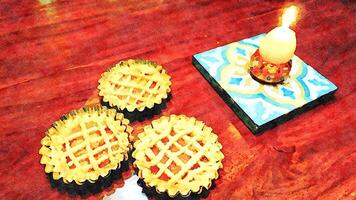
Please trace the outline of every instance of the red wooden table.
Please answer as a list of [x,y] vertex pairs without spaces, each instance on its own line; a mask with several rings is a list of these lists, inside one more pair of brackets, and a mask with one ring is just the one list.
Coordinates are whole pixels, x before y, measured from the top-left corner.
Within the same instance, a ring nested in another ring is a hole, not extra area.
[[[40,141],[48,127],[63,114],[87,104],[97,103],[97,82],[101,73],[112,64],[122,59],[133,58],[149,59],[163,64],[172,77],[172,88],[173,98],[162,114],[186,114],[204,121],[218,134],[225,155],[224,166],[216,187],[209,195],[209,199],[356,199],[356,115],[354,105],[356,101],[356,49],[355,16],[356,4],[349,1],[305,1],[298,3],[302,10],[302,17],[295,28],[298,42],[296,54],[327,77],[339,87],[334,100],[305,113],[259,136],[254,136],[235,115],[191,63],[191,56],[196,53],[268,31],[278,25],[278,17],[286,3],[258,1],[211,1],[153,0],[147,1],[83,0],[69,1],[31,0],[22,2],[2,1],[0,7],[0,199],[40,199],[69,197],[51,188],[39,160]],[[90,198],[99,198],[123,184],[121,179],[107,190]],[[134,124],[136,132],[151,120]]]

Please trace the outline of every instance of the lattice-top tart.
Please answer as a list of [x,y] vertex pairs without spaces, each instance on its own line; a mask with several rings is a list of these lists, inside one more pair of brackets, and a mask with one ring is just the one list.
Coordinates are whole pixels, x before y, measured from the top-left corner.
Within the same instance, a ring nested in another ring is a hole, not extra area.
[[212,129],[194,118],[190,118],[183,115],[172,115],[168,117],[164,116],[154,121],[149,125],[144,127],[144,131],[138,135],[139,139],[135,142],[133,156],[135,160],[134,165],[138,170],[138,176],[143,180],[147,187],[154,187],[157,193],[166,193],[171,197],[178,195],[186,197],[193,193],[198,193],[202,192],[203,188],[209,189],[213,180],[218,179],[218,171],[222,166],[222,161],[224,157],[221,151],[222,146],[218,141],[217,135],[212,132]]
[[122,61],[110,68],[105,72],[102,75],[99,81],[99,96],[101,96],[103,102],[108,104],[108,105],[122,111],[126,110],[129,112],[137,111],[141,112],[146,109],[150,109],[157,105],[161,104],[164,100],[168,98],[170,93],[170,77],[162,66],[154,62],[145,60],[131,60]]
[[98,178],[107,176],[111,170],[115,170],[120,168],[120,162],[128,160],[128,152],[131,148],[128,137],[133,128],[128,125],[129,121],[123,117],[123,114],[117,112],[113,109],[109,109],[99,106],[91,106],[70,112],[52,125],[41,142],[42,146],[39,152],[42,156],[41,163],[45,165],[45,172],[52,175],[54,180],[62,179],[64,183],[70,183],[74,181],[76,184],[80,185],[87,181],[94,183]]

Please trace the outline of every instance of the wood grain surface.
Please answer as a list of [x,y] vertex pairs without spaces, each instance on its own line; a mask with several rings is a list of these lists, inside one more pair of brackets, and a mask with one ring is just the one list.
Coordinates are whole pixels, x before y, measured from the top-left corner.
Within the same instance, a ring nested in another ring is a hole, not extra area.
[[[85,105],[97,102],[97,82],[101,73],[111,65],[123,59],[134,58],[148,59],[161,63],[172,76],[172,99],[162,114],[185,114],[202,120],[218,134],[225,155],[224,166],[216,188],[210,192],[209,199],[356,199],[356,110],[354,105],[356,101],[356,45],[355,22],[356,4],[351,1],[302,1],[297,3],[302,9],[302,14],[295,28],[298,41],[296,55],[315,68],[339,87],[334,100],[305,113],[259,136],[254,136],[235,115],[191,63],[191,55],[268,31],[278,25],[278,17],[288,2],[276,1],[222,1],[152,0],[146,1],[94,0],[58,1],[48,0],[8,1],[0,1],[0,199],[64,199],[70,197],[51,188],[39,160],[40,141],[46,131],[61,115]],[[88,198],[97,199],[123,185],[120,179],[108,190]],[[151,120],[134,124],[136,133]]]

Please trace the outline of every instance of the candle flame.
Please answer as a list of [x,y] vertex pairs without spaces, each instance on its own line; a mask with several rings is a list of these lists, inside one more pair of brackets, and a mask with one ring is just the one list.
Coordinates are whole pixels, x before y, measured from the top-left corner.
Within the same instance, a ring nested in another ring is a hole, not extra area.
[[282,26],[287,27],[289,27],[296,19],[298,12],[298,8],[295,6],[291,6],[285,9],[283,14],[282,17]]

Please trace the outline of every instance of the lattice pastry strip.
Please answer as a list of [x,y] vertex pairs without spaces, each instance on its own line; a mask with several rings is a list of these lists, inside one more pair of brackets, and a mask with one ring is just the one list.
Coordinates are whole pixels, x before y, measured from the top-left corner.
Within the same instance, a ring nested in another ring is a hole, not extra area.
[[[160,169],[161,173],[159,171],[156,176],[161,176],[162,174],[164,172],[164,173],[168,175],[169,174],[170,179],[167,184],[175,184],[179,181],[182,181],[179,179],[188,179],[193,177],[186,176],[182,177],[185,173],[188,173],[188,170],[193,167],[202,156],[205,152],[205,148],[199,147],[198,146],[199,151],[195,154],[190,150],[189,149],[188,151],[186,147],[177,147],[182,149],[176,153],[171,153],[170,151],[166,152],[173,162],[177,164],[177,165],[181,167],[178,173],[176,174],[172,173],[166,165],[163,169],[165,170],[161,172],[162,168]],[[182,161],[178,156],[183,154],[181,153],[188,153],[191,157],[192,161],[190,160],[186,163]],[[195,144],[196,140],[196,135],[195,137],[191,138],[190,143],[191,143]],[[175,144],[173,145],[180,146],[180,145],[176,143],[172,143]]]
[[130,148],[128,137],[132,129],[128,124],[128,120],[124,118],[121,113],[98,106],[86,107],[82,109],[74,111],[65,116],[60,120],[54,123],[52,127],[47,131],[46,136],[41,140],[42,146],[39,153],[42,154],[41,163],[45,165],[45,173],[53,173],[53,179],[57,180],[62,177],[64,182],[71,182],[74,180],[77,184],[81,184],[86,180],[94,182],[101,176],[103,177],[108,175],[109,171],[118,168],[121,161],[128,159],[128,152]]
[[[121,100],[124,105],[128,105],[132,104],[134,105],[138,105],[145,101],[149,100],[153,97],[159,93],[157,89],[161,86],[159,80],[155,81],[149,79],[153,77],[147,75],[143,76],[140,74],[136,74],[134,75],[130,75],[126,76],[126,80],[123,75],[123,80],[121,79],[120,78],[118,82],[121,84],[115,83],[117,82],[109,81],[112,86],[112,92],[111,96],[116,97],[117,97]],[[117,74],[118,73],[113,73],[112,76]],[[147,94],[149,95],[144,96],[142,95]],[[135,79],[131,78],[135,77]],[[139,92],[136,91],[138,90]]]
[[218,169],[222,167],[222,160],[224,156],[221,152],[221,145],[217,140],[217,136],[213,133],[210,127],[205,126],[203,122],[198,121],[194,118],[189,118],[183,115],[178,116],[172,115],[169,117],[162,117],[158,120],[154,120],[151,125],[144,127],[144,131],[138,135],[139,140],[134,143],[135,149],[132,156],[137,160],[133,163],[139,170],[138,176],[143,179],[148,186],[155,187],[158,192],[166,192],[172,197],[179,193],[184,196],[188,196],[192,192],[200,192],[202,187],[209,188],[212,180],[218,178]]
[[106,71],[99,80],[99,95],[102,96],[104,101],[109,103],[111,107],[117,106],[120,110],[126,109],[131,112],[136,109],[141,111],[145,108],[152,108],[156,104],[161,104],[162,99],[166,99],[168,94],[170,91],[170,77],[162,67],[156,63],[143,60],[128,60],[126,61],[122,61]]

